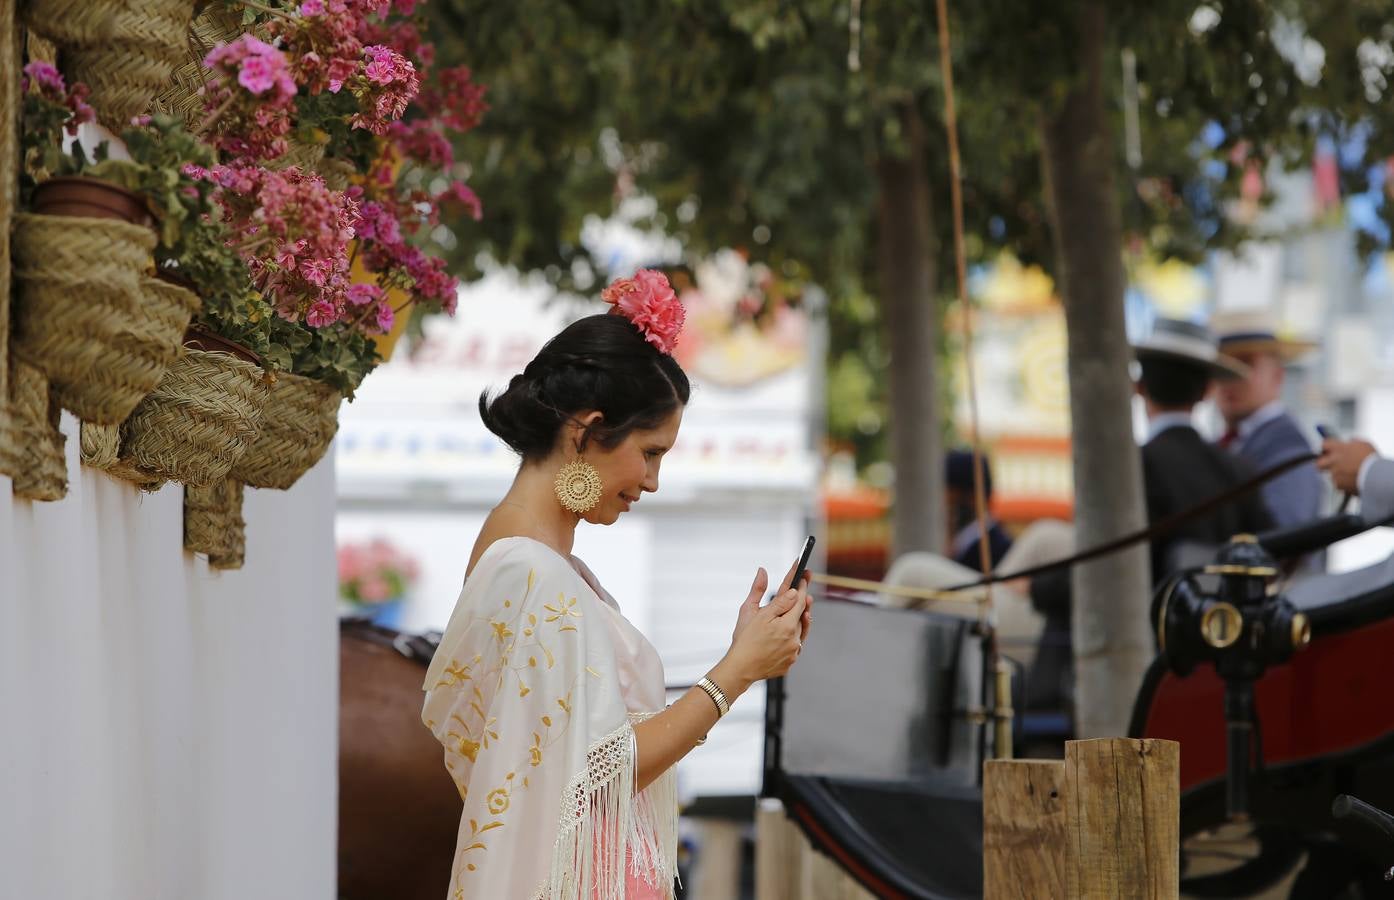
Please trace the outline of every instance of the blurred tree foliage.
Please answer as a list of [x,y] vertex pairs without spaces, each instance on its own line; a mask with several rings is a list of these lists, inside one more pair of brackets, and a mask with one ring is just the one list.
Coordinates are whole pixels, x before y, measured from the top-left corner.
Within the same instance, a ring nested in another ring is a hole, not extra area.
[[[605,270],[580,241],[587,217],[609,215],[625,198],[644,193],[658,202],[646,222],[675,236],[695,255],[726,245],[744,248],[787,277],[815,279],[831,297],[830,421],[834,437],[855,445],[860,463],[886,458],[889,387],[885,288],[879,268],[878,162],[910,154],[905,125],[907,110],[926,129],[915,158],[928,183],[931,290],[940,298],[952,293],[946,166],[933,4],[903,0],[511,0],[433,0],[423,8],[442,59],[470,64],[489,89],[490,112],[461,148],[461,158],[479,161],[471,182],[488,207],[480,240],[458,248],[460,269],[475,272],[481,256],[544,272],[563,289],[589,290]],[[1390,3],[1371,0],[1126,0],[1109,6],[1104,88],[1112,130],[1124,134],[1123,48],[1135,52],[1140,158],[1131,166],[1118,147],[1114,178],[1127,249],[1195,262],[1216,247],[1235,247],[1245,236],[1244,224],[1229,215],[1248,166],[1306,164],[1319,132],[1361,147],[1342,159],[1343,189],[1364,191],[1393,147],[1383,120],[1392,59]],[[1041,179],[1041,117],[1075,84],[1073,24],[1080,0],[1044,4],[1012,0],[950,3],[970,256],[983,261],[1005,248],[1052,271],[1056,265]]]

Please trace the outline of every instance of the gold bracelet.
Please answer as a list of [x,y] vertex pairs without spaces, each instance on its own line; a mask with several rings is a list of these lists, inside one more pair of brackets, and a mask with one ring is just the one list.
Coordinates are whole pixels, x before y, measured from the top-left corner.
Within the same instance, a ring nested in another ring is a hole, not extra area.
[[707,694],[716,706],[718,713],[718,719],[722,718],[729,713],[730,705],[722,689],[705,676],[695,685]]

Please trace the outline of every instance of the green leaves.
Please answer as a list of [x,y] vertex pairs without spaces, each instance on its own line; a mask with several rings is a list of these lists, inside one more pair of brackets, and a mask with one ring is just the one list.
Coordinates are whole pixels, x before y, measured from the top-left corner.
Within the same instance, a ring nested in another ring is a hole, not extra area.
[[372,341],[343,322],[312,330],[298,323],[292,323],[273,316],[270,320],[271,353],[279,368],[332,385],[350,399],[363,379],[381,360]]

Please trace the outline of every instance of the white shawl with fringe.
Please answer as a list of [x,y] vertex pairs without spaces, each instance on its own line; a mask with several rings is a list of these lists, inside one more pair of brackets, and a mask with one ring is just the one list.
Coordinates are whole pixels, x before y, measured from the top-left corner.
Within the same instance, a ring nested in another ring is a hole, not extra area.
[[423,720],[445,748],[445,761],[464,803],[447,900],[624,900],[627,869],[670,899],[676,870],[677,808],[675,773],[671,768],[641,793],[634,794],[637,754],[632,724],[664,709],[663,671],[654,648],[626,621],[586,567],[527,537],[499,539],[484,552],[469,577],[426,676]]

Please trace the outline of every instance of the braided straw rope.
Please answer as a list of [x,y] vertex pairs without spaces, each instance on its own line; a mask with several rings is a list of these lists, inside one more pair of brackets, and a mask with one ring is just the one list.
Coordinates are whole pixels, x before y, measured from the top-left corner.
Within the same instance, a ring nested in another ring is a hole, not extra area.
[[193,486],[207,486],[224,479],[233,465],[256,439],[268,394],[262,368],[226,353],[186,349],[185,354],[171,366],[157,388],[143,400],[122,427],[122,458],[138,470]]
[[120,445],[120,431],[119,426],[82,423],[80,429],[80,462],[85,465],[101,469],[107,469],[117,464]]
[[243,486],[234,479],[224,479],[203,487],[186,486],[185,490],[184,509],[184,543],[186,551],[208,554],[210,566],[220,569],[236,569],[242,567],[245,556],[245,521],[242,516]]
[[113,477],[129,482],[142,491],[156,492],[166,484],[164,479],[140,469],[121,457],[121,427],[117,426],[82,423],[80,430],[80,460],[82,464],[102,470]]
[[300,376],[282,373],[271,388],[259,437],[231,470],[233,476],[250,487],[288,489],[325,454],[338,428],[338,416],[342,395],[329,385]]
[[10,421],[8,381],[8,358],[11,276],[10,250],[8,237],[16,198],[18,173],[19,67],[20,54],[19,33],[15,17],[15,0],[0,0],[0,237],[0,314],[0,475],[14,475],[19,472],[18,447]]
[[65,70],[71,80],[85,82],[91,90],[90,101],[102,123],[118,133],[135,116],[147,112],[154,97],[167,87],[186,41],[194,5],[192,0],[128,0],[112,20],[109,36],[99,44],[75,50],[67,56]]
[[10,403],[11,427],[18,450],[18,469],[13,478],[13,493],[20,498],[41,501],[55,501],[64,498],[67,490],[67,477],[64,436],[58,428],[60,408],[51,395],[47,381],[40,370],[17,360],[12,360],[10,376]]
[[142,279],[139,273],[149,267],[155,236],[151,229],[114,220],[22,214],[17,216],[12,246],[17,284],[13,351],[45,372],[62,404],[84,421],[115,425],[125,420],[143,396],[153,390],[180,350],[180,340],[194,312],[197,299],[187,292],[170,292],[154,287],[154,279]]
[[67,48],[89,47],[99,43],[110,33],[115,15],[122,6],[121,0],[23,0],[19,12],[20,20],[32,30]]

